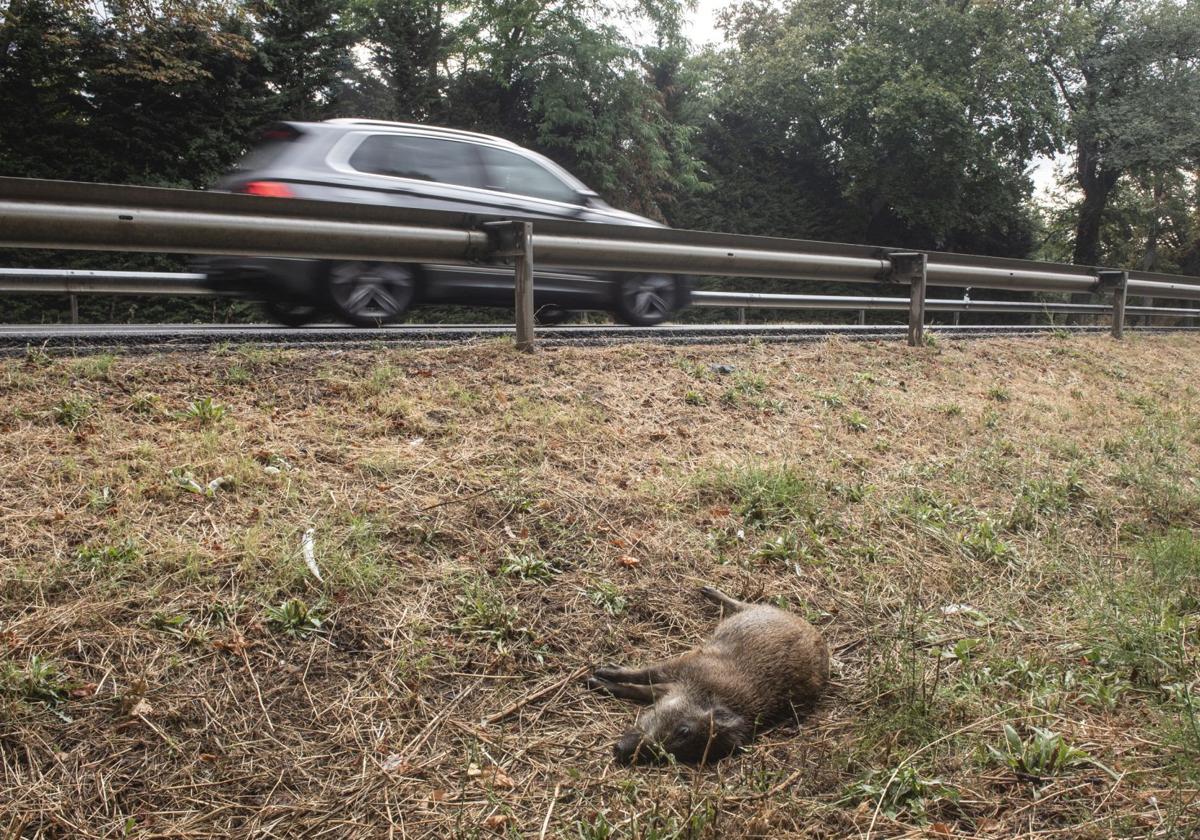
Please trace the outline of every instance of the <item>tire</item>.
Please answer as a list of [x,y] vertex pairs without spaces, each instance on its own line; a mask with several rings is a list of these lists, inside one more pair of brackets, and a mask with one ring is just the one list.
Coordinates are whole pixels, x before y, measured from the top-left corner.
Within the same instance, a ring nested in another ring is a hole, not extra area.
[[668,320],[679,310],[684,298],[684,289],[680,281],[673,276],[658,274],[630,274],[617,276],[614,307],[614,314],[621,322],[633,326],[656,326]]
[[368,327],[394,323],[402,319],[414,299],[417,281],[417,272],[414,266],[399,263],[355,261],[340,261],[329,264],[326,272],[327,296],[330,310],[340,319],[355,326]]
[[266,301],[262,304],[265,312],[272,321],[293,328],[305,326],[313,321],[320,314],[318,307],[310,304],[298,303],[288,303],[280,301]]

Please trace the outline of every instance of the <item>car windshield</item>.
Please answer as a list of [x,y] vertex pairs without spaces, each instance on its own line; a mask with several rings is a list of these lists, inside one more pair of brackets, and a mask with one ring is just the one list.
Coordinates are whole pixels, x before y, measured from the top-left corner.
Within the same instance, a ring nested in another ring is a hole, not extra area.
[[480,146],[480,150],[487,172],[487,188],[495,190],[577,205],[583,201],[581,189],[571,185],[536,161],[519,154],[489,146]]

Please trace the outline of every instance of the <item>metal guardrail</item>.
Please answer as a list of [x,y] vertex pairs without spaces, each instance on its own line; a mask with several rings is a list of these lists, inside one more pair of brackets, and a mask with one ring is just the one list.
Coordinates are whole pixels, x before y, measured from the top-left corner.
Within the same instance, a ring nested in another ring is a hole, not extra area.
[[[178,272],[115,271],[74,269],[0,268],[0,292],[14,293],[156,295],[213,295],[213,291],[205,282],[205,274]],[[896,296],[868,296],[695,291],[691,305],[702,308],[713,308],[801,310],[902,311],[909,309],[910,299]],[[991,301],[965,298],[959,299],[926,299],[926,312],[1021,314],[1069,314],[1110,315],[1111,306],[1099,304],[1023,301]],[[1200,318],[1200,308],[1153,306],[1126,306],[1126,315]]]
[[198,273],[88,270],[71,269],[0,268],[0,292],[21,293],[169,295],[211,295],[215,292],[205,284],[206,275]]
[[606,225],[557,220],[522,220],[390,207],[153,188],[0,178],[0,247],[139,251],[453,263],[512,260],[517,274],[518,346],[532,345],[532,299],[527,290],[534,262],[554,267],[873,283],[884,282],[908,285],[909,343],[921,342],[928,286],[964,286],[1025,291],[1112,293],[1113,334],[1119,337],[1124,326],[1127,294],[1200,301],[1200,278],[954,254],[912,252],[865,246],[655,228]]
[[[825,295],[799,295],[734,292],[693,292],[693,305],[706,308],[748,308],[822,310],[899,311],[908,310],[910,303],[909,298],[878,296]],[[1110,315],[1112,306],[1097,304],[1026,301],[1000,301],[978,300],[965,297],[961,299],[925,299],[926,312],[1021,314],[1069,314]],[[1152,306],[1126,306],[1126,315],[1193,317],[1200,317],[1200,308]],[[5,288],[0,275],[0,289]]]

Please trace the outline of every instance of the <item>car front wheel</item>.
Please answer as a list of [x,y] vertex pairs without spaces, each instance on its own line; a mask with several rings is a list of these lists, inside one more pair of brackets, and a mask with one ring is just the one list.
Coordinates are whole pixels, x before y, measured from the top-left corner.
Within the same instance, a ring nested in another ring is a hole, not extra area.
[[668,320],[680,307],[682,297],[680,281],[673,276],[657,274],[620,275],[616,282],[615,314],[620,321],[633,326],[655,326]]
[[394,323],[401,319],[411,304],[415,293],[417,278],[414,267],[399,263],[352,261],[330,263],[328,270],[328,295],[330,308],[337,317],[353,325],[366,327]]

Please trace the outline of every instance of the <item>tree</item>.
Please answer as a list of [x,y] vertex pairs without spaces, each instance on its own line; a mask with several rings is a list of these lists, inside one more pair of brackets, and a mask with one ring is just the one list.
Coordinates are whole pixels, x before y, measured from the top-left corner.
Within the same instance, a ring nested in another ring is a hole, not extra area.
[[97,164],[92,176],[117,182],[202,187],[227,169],[244,150],[247,137],[265,118],[265,71],[252,44],[252,33],[241,11],[224,3],[159,3],[151,14],[139,3],[113,2],[99,23],[99,48],[91,52],[88,87],[90,107],[88,148],[107,162],[105,166]]
[[74,165],[78,158],[87,155],[87,122],[91,107],[85,91],[87,57],[97,45],[95,27],[84,2],[73,4],[59,0],[12,0],[0,24],[0,137],[0,174],[10,176],[52,178],[72,177],[78,171]]
[[353,8],[357,30],[370,54],[372,66],[382,84],[376,116],[384,119],[418,121],[433,119],[442,114],[442,99],[445,80],[440,68],[449,47],[449,35],[443,0],[358,0]]
[[1068,138],[1074,150],[1074,176],[1081,195],[1075,227],[1073,262],[1087,266],[1101,263],[1101,234],[1110,198],[1124,175],[1163,177],[1186,162],[1200,159],[1200,4],[1167,0],[1063,0],[1041,27],[1052,34],[1043,62],[1055,80],[1068,120]]
[[270,110],[279,119],[311,120],[322,119],[334,109],[353,70],[351,47],[355,39],[348,12],[349,0],[250,0],[248,6],[255,18],[260,51],[267,69],[267,78],[272,91]]
[[661,90],[656,88],[646,59],[613,23],[651,11],[650,20],[660,27],[678,19],[674,0],[627,4],[609,3],[604,0],[537,2],[533,0],[484,0],[474,5],[458,29],[456,51],[451,62],[461,68],[449,81],[446,112],[463,126],[499,134],[545,152],[619,206],[661,218],[670,195],[695,187],[697,164],[688,149],[688,133],[671,124]]
[[737,45],[730,77],[738,90],[733,108],[738,113],[757,113],[756,122],[768,132],[764,145],[778,154],[806,145],[807,168],[816,177],[822,160],[853,220],[843,229],[850,237],[876,243],[1014,254],[1028,249],[1030,224],[1022,203],[1031,190],[1025,170],[1033,155],[1055,148],[1055,101],[1048,78],[1027,60],[1031,37],[1023,19],[1026,3],[928,3],[921,0],[808,0],[792,4],[781,16],[769,6],[744,5],[726,19]]

